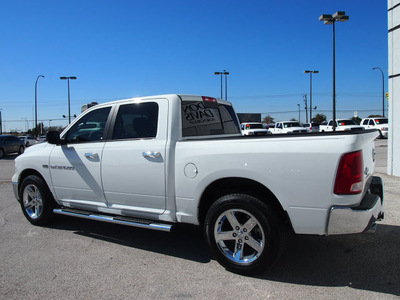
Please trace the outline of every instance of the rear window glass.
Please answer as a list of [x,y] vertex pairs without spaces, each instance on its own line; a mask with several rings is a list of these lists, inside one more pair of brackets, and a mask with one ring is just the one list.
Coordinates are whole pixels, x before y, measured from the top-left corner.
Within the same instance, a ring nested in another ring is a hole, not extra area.
[[206,107],[203,102],[197,101],[182,101],[182,137],[215,135],[226,134],[235,134],[240,133],[240,130],[236,115],[232,107],[228,105],[224,105],[220,104],[216,107]]
[[375,119],[376,124],[388,124],[388,119]]

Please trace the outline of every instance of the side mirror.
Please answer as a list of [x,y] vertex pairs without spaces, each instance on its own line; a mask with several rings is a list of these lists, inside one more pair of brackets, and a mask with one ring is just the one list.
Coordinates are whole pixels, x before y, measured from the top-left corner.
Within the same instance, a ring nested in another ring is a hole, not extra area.
[[49,131],[46,135],[47,142],[50,144],[61,144],[60,133],[57,131]]

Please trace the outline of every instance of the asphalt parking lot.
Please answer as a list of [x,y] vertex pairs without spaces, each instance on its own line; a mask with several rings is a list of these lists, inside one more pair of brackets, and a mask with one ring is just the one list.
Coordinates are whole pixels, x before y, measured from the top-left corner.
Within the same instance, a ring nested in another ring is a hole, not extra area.
[[227,272],[209,255],[201,233],[196,227],[182,226],[174,233],[165,233],[60,216],[50,227],[35,227],[26,221],[13,194],[10,179],[14,171],[13,162],[15,156],[9,156],[0,161],[0,298],[5,299],[197,299],[392,299],[400,298],[400,178],[386,175],[386,158],[387,140],[376,140],[377,156],[376,173],[383,178],[385,185],[385,218],[379,225],[375,234],[321,237],[317,236],[293,236],[286,251],[279,262],[264,275],[256,277],[246,277]]

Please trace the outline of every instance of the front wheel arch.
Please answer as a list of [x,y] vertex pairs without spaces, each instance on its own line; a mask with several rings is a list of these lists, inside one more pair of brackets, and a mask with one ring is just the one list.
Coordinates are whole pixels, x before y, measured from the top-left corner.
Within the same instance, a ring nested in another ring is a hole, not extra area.
[[19,191],[19,197],[22,211],[27,220],[34,225],[45,225],[52,221],[54,217],[53,210],[56,206],[55,201],[50,190],[45,181],[42,177],[34,174],[33,175],[29,175],[22,179],[20,184]]

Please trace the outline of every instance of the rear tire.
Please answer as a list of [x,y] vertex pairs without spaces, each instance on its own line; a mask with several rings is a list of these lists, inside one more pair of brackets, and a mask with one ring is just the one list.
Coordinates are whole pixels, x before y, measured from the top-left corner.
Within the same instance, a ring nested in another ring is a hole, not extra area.
[[1,148],[0,150],[0,159],[4,158],[5,154],[3,150]]
[[55,203],[51,193],[47,185],[44,180],[40,177],[35,175],[30,175],[23,180],[21,185],[20,192],[21,207],[24,214],[28,221],[34,225],[44,225],[50,222],[54,217],[53,210],[55,206]]
[[271,206],[251,196],[243,194],[231,194],[222,197],[215,202],[210,208],[206,216],[204,228],[206,237],[210,251],[218,262],[228,270],[237,273],[245,275],[252,275],[263,272],[275,262],[279,257],[283,250],[284,242],[284,224],[278,216],[278,212]]

